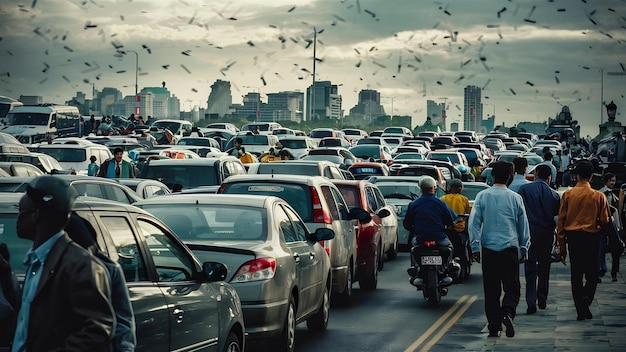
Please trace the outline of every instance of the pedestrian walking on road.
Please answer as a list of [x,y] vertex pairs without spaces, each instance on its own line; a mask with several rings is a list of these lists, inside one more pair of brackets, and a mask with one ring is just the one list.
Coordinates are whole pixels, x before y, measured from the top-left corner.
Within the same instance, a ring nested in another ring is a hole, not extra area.
[[68,221],[75,199],[78,195],[77,191],[64,180],[56,176],[46,175],[37,177],[30,182],[19,202],[19,213],[17,218],[16,229],[18,237],[32,241],[32,247],[28,250],[25,261],[27,274],[23,285],[21,302],[12,351],[41,351],[64,350],[101,351],[110,349],[116,323],[114,310],[111,302],[110,279],[106,268],[89,252],[71,240],[63,230]]
[[541,309],[545,309],[547,304],[551,258],[551,252],[555,239],[556,219],[560,204],[560,196],[549,186],[551,175],[551,169],[546,165],[538,165],[534,171],[535,181],[531,183],[521,186],[518,193],[522,196],[529,223],[531,244],[528,253],[528,257],[524,264],[526,287],[527,314],[534,314],[537,310],[537,306]]
[[602,192],[592,189],[589,183],[594,172],[594,167],[591,162],[584,160],[577,163],[573,171],[577,181],[576,186],[563,193],[558,215],[557,232],[557,238],[561,256],[561,261],[565,264],[568,250],[570,255],[571,287],[574,302],[577,314],[577,320],[593,319],[589,307],[593,301],[598,281],[598,257],[602,227],[609,223],[609,214],[606,197]]
[[[488,322],[489,337],[499,337],[503,324],[507,338],[515,335],[513,322],[520,297],[519,260],[525,261],[530,243],[529,227],[526,213],[521,196],[507,188],[513,177],[513,164],[508,162],[493,162],[492,167],[492,175],[494,184],[491,188],[481,191],[476,198],[469,219],[469,231],[473,257],[480,264],[482,248],[482,263],[485,310]],[[505,294],[501,300],[502,290]]]
[[526,171],[528,167],[528,160],[523,157],[516,157],[511,161],[513,162],[515,174],[511,183],[508,187],[511,191],[517,192],[522,185],[529,183],[529,182],[525,177]]

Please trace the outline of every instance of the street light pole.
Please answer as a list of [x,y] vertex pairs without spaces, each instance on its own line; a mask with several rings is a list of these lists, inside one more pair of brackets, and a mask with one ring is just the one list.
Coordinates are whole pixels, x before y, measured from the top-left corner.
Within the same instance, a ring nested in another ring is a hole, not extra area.
[[140,98],[138,94],[138,52],[137,52],[133,50],[125,50],[125,52],[129,52],[134,53],[136,57],[135,68],[135,103],[136,101],[135,108],[135,114],[137,117],[140,113],[140,108],[138,104],[140,102]]

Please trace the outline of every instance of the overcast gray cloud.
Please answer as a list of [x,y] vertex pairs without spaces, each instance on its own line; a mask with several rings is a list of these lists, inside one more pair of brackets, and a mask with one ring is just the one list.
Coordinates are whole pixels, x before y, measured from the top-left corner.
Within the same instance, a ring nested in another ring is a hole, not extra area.
[[[496,111],[497,122],[542,121],[560,111],[560,104],[570,104],[573,115],[583,126],[583,132],[595,135],[600,118],[600,67],[606,72],[623,72],[626,64],[626,2],[622,0],[465,1],[367,0],[218,1],[210,0],[38,0],[18,1],[0,0],[0,58],[0,94],[15,97],[22,95],[43,95],[46,101],[64,102],[81,90],[91,97],[91,88],[118,87],[128,96],[134,93],[134,55],[115,57],[116,49],[137,51],[139,55],[139,86],[160,86],[162,81],[180,98],[183,108],[206,104],[211,84],[217,79],[231,80],[235,102],[253,86],[264,94],[284,90],[304,90],[311,84],[313,27],[318,30],[317,79],[338,83],[346,112],[356,103],[358,90],[378,89],[388,113],[393,100],[394,113],[412,115],[415,123],[424,123],[426,99],[440,101],[447,97],[449,121],[462,120],[463,88],[470,84],[484,87],[485,114]],[[613,99],[622,113],[626,108],[626,76],[604,75],[604,98],[607,103]]]

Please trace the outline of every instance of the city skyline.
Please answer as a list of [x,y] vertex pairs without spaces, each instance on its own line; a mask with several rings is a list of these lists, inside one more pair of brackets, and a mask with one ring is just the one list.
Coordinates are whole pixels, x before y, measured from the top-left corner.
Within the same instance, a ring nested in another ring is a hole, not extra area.
[[612,73],[624,74],[625,50],[626,1],[489,1],[455,2],[394,0],[389,2],[366,0],[303,0],[296,3],[279,0],[270,3],[248,0],[226,3],[209,0],[165,0],[157,2],[118,0],[89,1],[57,0],[37,2],[23,0],[0,7],[1,25],[0,53],[5,64],[0,76],[0,94],[16,98],[20,95],[41,95],[46,100],[69,100],[77,91],[90,92],[93,83],[99,89],[110,86],[120,87],[124,95],[134,95],[136,73],[140,87],[159,87],[163,81],[180,99],[182,109],[206,103],[211,84],[218,79],[231,81],[233,97],[244,95],[247,87],[255,87],[263,97],[269,92],[290,91],[306,92],[312,81],[313,27],[318,31],[316,80],[336,83],[345,113],[357,103],[358,92],[367,89],[379,90],[384,111],[413,116],[415,125],[426,117],[426,101],[446,102],[448,123],[463,120],[463,86],[474,85],[482,89],[485,114],[495,113],[497,123],[504,122],[508,125],[524,121],[543,121],[559,112],[562,104],[571,106],[572,114],[583,125],[583,134],[596,134],[602,110],[601,97],[618,105],[618,122],[623,120],[625,77]]

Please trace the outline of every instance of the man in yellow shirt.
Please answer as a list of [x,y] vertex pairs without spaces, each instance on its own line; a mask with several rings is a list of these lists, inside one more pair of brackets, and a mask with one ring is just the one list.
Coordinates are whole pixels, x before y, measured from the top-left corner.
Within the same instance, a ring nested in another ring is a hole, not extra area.
[[[467,277],[469,262],[467,246],[469,238],[466,226],[466,220],[464,219],[457,222],[446,230],[446,234],[452,243],[454,250],[454,257],[458,257],[460,260],[461,270],[459,275],[458,282],[463,282]],[[441,198],[456,214],[461,215],[470,213],[469,199],[461,194],[463,187],[462,181],[458,179],[451,179],[448,183],[450,193],[443,196]]]

